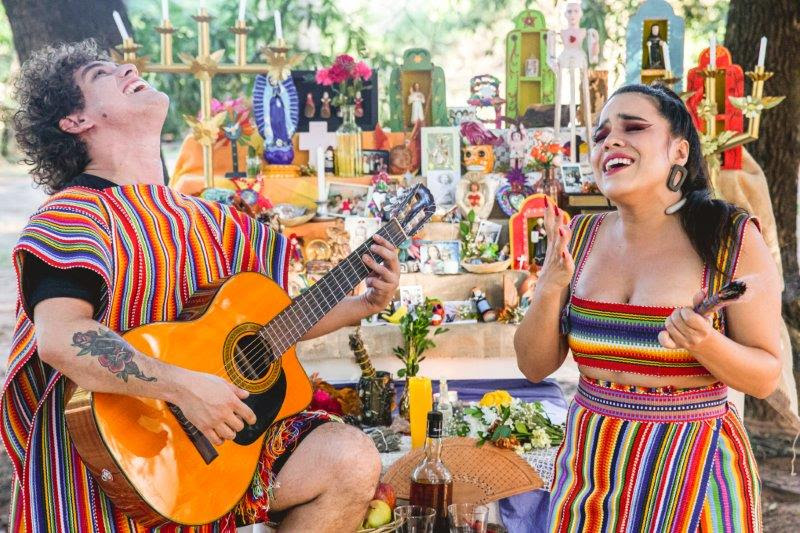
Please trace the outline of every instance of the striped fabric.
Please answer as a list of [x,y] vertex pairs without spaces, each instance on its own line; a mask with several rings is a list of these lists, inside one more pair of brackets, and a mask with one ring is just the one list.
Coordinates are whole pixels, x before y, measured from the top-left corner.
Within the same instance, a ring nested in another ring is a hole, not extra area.
[[550,532],[654,532],[761,532],[760,487],[755,462],[744,430],[735,413],[726,406],[727,388],[721,384],[695,389],[649,389],[619,385],[582,378],[574,401],[569,410],[565,438],[556,457],[556,472],[551,488],[549,518]]
[[[580,365],[608,370],[638,374],[664,376],[702,376],[711,374],[685,350],[663,348],[658,341],[658,333],[664,329],[665,320],[676,308],[644,306],[613,302],[602,302],[576,297],[574,290],[590,252],[597,232],[607,213],[592,215],[578,215],[572,221],[573,234],[570,247],[576,266],[570,292],[570,300],[562,315],[562,332],[567,334],[567,339],[575,360]],[[710,293],[716,292],[729,280],[733,278],[738,260],[740,245],[749,216],[743,213],[734,219],[732,237],[718,250],[717,269],[704,268],[703,289],[710,288]],[[725,332],[724,311],[713,316],[714,327]]]
[[[262,225],[231,209],[179,194],[163,186],[123,186],[97,191],[76,186],[52,196],[30,219],[13,251],[19,280],[27,252],[58,268],[87,267],[100,275],[106,284],[106,304],[98,319],[114,331],[123,331],[148,322],[174,319],[192,292],[206,283],[240,271],[260,271],[286,287],[288,248],[285,238]],[[36,356],[35,328],[28,313],[19,302],[7,377],[2,398],[2,440],[15,469],[11,526],[12,531],[129,532],[137,527],[114,508],[95,483],[70,442],[64,415],[65,379]],[[324,415],[304,414],[270,435],[275,441],[264,449],[286,449]],[[234,526],[233,515],[198,531],[231,530]],[[263,494],[250,495],[249,504],[268,503]],[[253,486],[264,488],[265,472],[258,474]],[[270,466],[275,458],[267,454],[261,464]]]

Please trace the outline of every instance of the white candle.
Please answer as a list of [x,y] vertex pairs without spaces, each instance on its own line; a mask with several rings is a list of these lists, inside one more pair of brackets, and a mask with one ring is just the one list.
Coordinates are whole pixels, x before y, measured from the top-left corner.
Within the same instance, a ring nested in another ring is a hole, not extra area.
[[238,19],[238,20],[243,21],[245,20],[245,14],[246,0],[240,0],[239,4]]
[[318,196],[318,200],[323,201],[326,199],[326,195],[325,166],[325,161],[324,152],[322,147],[317,147],[316,154],[317,178]]
[[283,40],[282,24],[280,12],[278,10],[274,10],[274,20],[276,36],[276,40]]
[[716,36],[712,35],[709,48],[710,52],[710,56],[709,65],[711,69],[716,69],[716,49],[717,45],[716,40]]
[[115,10],[112,14],[113,17],[123,41],[129,39],[129,36],[121,18],[118,12]]
[[169,11],[168,0],[162,0],[162,20],[169,20]]
[[760,41],[760,45],[757,64],[758,67],[764,67],[766,51],[767,42],[767,38],[763,35]]

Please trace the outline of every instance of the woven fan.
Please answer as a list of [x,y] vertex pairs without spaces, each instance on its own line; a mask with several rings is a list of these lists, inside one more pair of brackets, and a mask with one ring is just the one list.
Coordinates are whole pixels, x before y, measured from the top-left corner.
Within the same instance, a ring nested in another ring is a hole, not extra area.
[[[533,467],[516,453],[510,450],[500,449],[488,443],[478,448],[475,439],[460,437],[445,439],[442,450],[442,460],[453,475],[454,480],[453,495],[453,503],[477,503],[482,504],[543,487],[543,482]],[[423,449],[417,449],[409,452],[393,464],[382,478],[384,482],[392,485],[398,498],[410,499],[410,479],[412,471],[422,459]]]

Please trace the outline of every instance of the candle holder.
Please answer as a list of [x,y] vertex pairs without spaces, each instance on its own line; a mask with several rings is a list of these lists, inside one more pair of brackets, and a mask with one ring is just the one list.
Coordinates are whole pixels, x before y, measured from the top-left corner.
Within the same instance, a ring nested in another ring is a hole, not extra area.
[[327,207],[328,203],[327,200],[317,200],[315,202],[317,207],[316,210],[316,215],[312,219],[313,222],[324,222],[333,220],[335,217],[329,214]]
[[760,117],[763,110],[775,107],[784,100],[786,96],[763,96],[764,84],[774,73],[766,71],[763,66],[756,66],[753,71],[745,73],[753,81],[750,95],[743,97],[729,97],[731,104],[735,107],[742,110],[747,120],[747,127],[745,132],[737,132],[729,130],[718,131],[716,118],[718,109],[716,99],[717,75],[717,69],[707,68],[699,72],[704,77],[704,97],[697,109],[698,115],[703,118],[706,131],[700,134],[702,150],[708,164],[711,183],[714,190],[718,190],[717,184],[721,168],[720,155],[727,150],[750,143],[758,139],[760,128]]
[[[210,51],[210,25],[214,18],[202,7],[192,18],[197,22],[197,55],[179,54],[180,63],[173,63],[173,35],[176,30],[168,19],[161,20],[161,26],[154,28],[160,35],[160,61],[156,63],[150,61],[148,57],[138,57],[137,52],[140,47],[132,38],[124,39],[123,43],[111,52],[115,61],[134,64],[140,72],[166,73],[182,75],[192,75],[199,80],[201,106],[199,118],[186,117],[187,122],[192,127],[193,135],[202,146],[204,176],[207,188],[213,186],[213,143],[208,142],[211,127],[219,120],[211,115],[212,81],[214,76],[222,74],[268,74],[276,80],[286,80],[291,74],[291,69],[303,59],[301,55],[289,56],[290,49],[285,40],[280,39],[262,51],[265,63],[248,63],[246,53],[247,35],[251,29],[243,20],[237,20],[234,27],[230,29],[235,41],[235,62],[226,64],[222,61],[225,50]],[[328,216],[326,207],[323,216]]]

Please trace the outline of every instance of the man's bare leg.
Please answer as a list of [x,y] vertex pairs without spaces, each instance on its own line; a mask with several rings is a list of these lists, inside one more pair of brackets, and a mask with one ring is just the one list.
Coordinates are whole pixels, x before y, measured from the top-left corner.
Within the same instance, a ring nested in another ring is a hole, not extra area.
[[271,509],[277,511],[291,509],[278,530],[285,532],[345,533],[355,531],[361,523],[380,476],[381,466],[379,455],[371,439],[355,427],[337,423],[327,423],[315,429],[306,436],[289,458],[277,476],[278,487],[271,502]]

